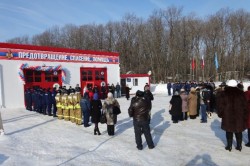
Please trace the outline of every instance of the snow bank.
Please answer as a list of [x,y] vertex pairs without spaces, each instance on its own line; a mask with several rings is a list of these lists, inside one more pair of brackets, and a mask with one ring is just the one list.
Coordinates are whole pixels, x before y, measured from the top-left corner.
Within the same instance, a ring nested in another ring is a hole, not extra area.
[[151,84],[151,92],[154,94],[167,94],[167,84]]
[[[167,84],[151,84],[151,92],[154,94],[167,94]],[[248,82],[243,82],[244,90],[245,92],[247,89],[250,85],[250,81],[246,81]],[[217,87],[223,82],[214,82],[216,87]]]

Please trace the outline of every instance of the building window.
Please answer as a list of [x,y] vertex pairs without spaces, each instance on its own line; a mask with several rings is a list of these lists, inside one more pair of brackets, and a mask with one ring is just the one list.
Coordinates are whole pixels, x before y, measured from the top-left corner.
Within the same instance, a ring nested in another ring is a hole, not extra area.
[[134,79],[133,80],[133,86],[138,86],[138,79],[136,78]]
[[82,81],[92,81],[93,79],[92,71],[90,70],[86,71],[82,71]]
[[95,71],[95,80],[100,80],[100,72],[99,71]]
[[45,71],[45,81],[48,82],[58,82],[59,78],[58,80],[58,71]]
[[47,71],[45,73],[45,81],[47,82],[51,82],[51,72]]
[[87,77],[86,76],[82,76],[82,81],[87,81]]
[[42,72],[41,71],[29,70],[25,70],[25,74],[26,82],[32,83],[33,82],[41,82],[42,78],[41,78],[42,76]]
[[26,81],[30,83],[31,82],[33,82],[33,77],[27,77]]
[[104,75],[104,71],[102,71],[100,72],[101,76],[100,77],[103,82],[105,80]]
[[59,77],[61,73],[61,71],[40,71],[29,69],[25,69],[24,71],[25,81],[28,83],[40,83],[45,81],[46,82],[57,82],[59,81]]
[[89,75],[88,77],[88,81],[92,81],[92,75]]
[[34,71],[32,70],[26,70],[25,73],[25,77],[26,81],[30,83],[34,81],[33,79],[34,77],[33,78]]
[[30,76],[33,77],[33,70],[27,70],[26,72],[26,76]]

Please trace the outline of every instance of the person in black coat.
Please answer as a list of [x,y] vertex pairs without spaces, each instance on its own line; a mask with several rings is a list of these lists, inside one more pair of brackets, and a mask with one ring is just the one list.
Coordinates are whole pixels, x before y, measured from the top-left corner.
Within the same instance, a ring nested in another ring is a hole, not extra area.
[[135,136],[137,147],[138,150],[142,150],[143,146],[142,145],[142,139],[141,137],[142,133],[144,134],[146,141],[150,150],[154,148],[154,145],[150,131],[149,120],[149,115],[150,107],[148,102],[143,98],[144,94],[144,92],[138,90],[136,93],[136,96],[132,98],[130,106],[128,110],[128,113],[130,117],[133,117],[133,121],[134,127]]
[[196,88],[197,102],[197,117],[199,117],[200,107],[200,96],[201,98],[200,93],[200,88]]
[[150,108],[150,112],[149,113],[150,117],[149,122],[151,119],[151,114],[152,104],[152,100],[154,100],[153,94],[151,93],[149,85],[146,85],[144,88],[144,98],[149,104]]
[[170,113],[172,115],[172,119],[173,123],[178,123],[179,120],[182,120],[182,100],[180,96],[178,91],[175,91],[175,92],[170,101],[171,106]]
[[80,88],[78,83],[77,85],[76,83],[75,92],[79,92],[80,94],[81,90],[81,86]]
[[127,100],[129,100],[130,96],[130,90],[132,89],[127,86],[129,85],[126,85],[125,90],[125,92]]
[[146,101],[150,104],[150,111],[152,107],[152,100],[154,100],[153,94],[151,93],[149,85],[148,85],[144,87],[144,97]]
[[98,123],[100,122],[101,112],[102,105],[101,101],[98,96],[98,93],[94,93],[93,97],[93,101],[92,99],[90,106],[91,106],[91,109],[90,114],[92,118],[91,117],[92,123],[93,123],[95,124],[94,133],[95,136],[98,132],[98,135],[102,135],[101,134],[98,127]]
[[106,88],[105,84],[102,84],[101,89],[101,98],[104,100],[106,97],[107,88]]

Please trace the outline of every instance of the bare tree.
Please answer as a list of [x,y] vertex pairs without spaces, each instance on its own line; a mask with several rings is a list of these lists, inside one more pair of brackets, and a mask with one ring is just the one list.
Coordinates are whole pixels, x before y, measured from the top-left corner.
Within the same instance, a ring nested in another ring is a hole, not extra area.
[[[29,44],[58,47],[65,47],[69,48],[119,52],[121,73],[125,73],[129,71],[136,73],[147,73],[150,69],[152,72],[152,82],[166,81],[172,77],[174,81],[184,81],[192,79],[198,80],[203,77],[203,72],[200,61],[203,55],[205,59],[204,79],[218,79],[222,80],[230,78],[242,79],[248,75],[250,76],[250,13],[243,10],[231,11],[228,9],[222,9],[215,13],[205,18],[199,18],[192,13],[186,16],[182,14],[182,7],[171,6],[170,8],[156,10],[145,20],[136,16],[135,14],[126,14],[121,21],[111,22],[97,25],[93,24],[77,26],[72,24],[69,24],[62,27],[55,26],[44,31],[43,33],[35,35],[31,38],[27,36],[17,37],[7,41],[11,43]],[[219,67],[217,70],[214,63],[215,53],[218,55]],[[196,66],[195,70],[191,70],[191,63],[192,59],[196,59]]]

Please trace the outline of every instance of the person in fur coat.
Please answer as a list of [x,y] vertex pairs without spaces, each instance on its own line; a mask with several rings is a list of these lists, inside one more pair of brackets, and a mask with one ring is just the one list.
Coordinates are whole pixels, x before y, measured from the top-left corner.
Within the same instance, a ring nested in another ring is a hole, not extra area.
[[188,113],[188,103],[187,105],[188,99],[188,95],[187,95],[185,90],[183,89],[181,89],[180,94],[180,96],[182,100],[182,111],[184,115],[184,120],[187,120],[188,116],[187,111]]
[[190,91],[190,94],[188,96],[188,108],[190,119],[196,119],[197,115],[197,96],[195,88],[192,87]]
[[247,127],[246,125],[247,128],[248,136],[248,143],[244,145],[247,145],[245,146],[250,147],[250,86],[249,86],[247,91],[245,92],[246,100],[247,100],[248,114],[247,125],[246,123]]
[[242,133],[246,128],[246,122],[248,114],[247,106],[247,102],[243,91],[237,88],[237,81],[235,80],[229,80],[227,84],[227,87],[225,87],[224,91],[218,92],[221,94],[217,95],[216,99],[218,116],[222,118],[221,127],[225,132],[226,130],[227,145],[225,149],[230,151],[232,150],[233,136],[233,132],[235,135],[237,144],[236,149],[240,151],[242,150]]
[[109,92],[106,99],[105,100],[102,107],[104,113],[105,113],[107,121],[107,128],[108,134],[109,136],[113,136],[115,132],[113,131],[115,130],[114,127],[117,122],[117,115],[115,114],[113,114],[113,107],[116,106],[120,108],[120,106],[117,100],[114,98],[112,93],[110,92]]

